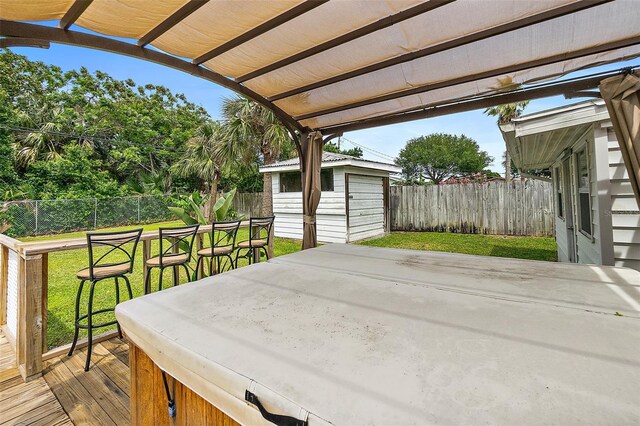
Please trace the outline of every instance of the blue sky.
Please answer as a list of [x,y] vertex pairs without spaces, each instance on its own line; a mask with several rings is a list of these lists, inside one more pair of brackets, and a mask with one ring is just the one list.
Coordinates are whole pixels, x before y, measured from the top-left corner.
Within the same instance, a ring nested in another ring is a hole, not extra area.
[[[233,92],[209,82],[173,69],[145,61],[111,53],[70,46],[51,44],[50,49],[19,48],[12,49],[17,53],[25,55],[32,60],[37,60],[58,66],[65,70],[75,69],[84,66],[91,71],[102,70],[119,79],[131,78],[138,84],[143,85],[148,83],[166,86],[175,92],[184,93],[191,101],[204,107],[213,118],[218,118],[222,99],[233,95]],[[494,157],[494,163],[489,167],[493,170],[503,172],[501,164],[504,144],[494,117],[489,117],[483,114],[482,109],[463,113],[353,132],[345,134],[345,138],[395,158],[408,139],[422,135],[438,132],[457,134],[464,134],[476,140],[482,148]],[[576,102],[580,99],[565,100],[562,96],[532,101],[525,112],[530,113]],[[595,68],[582,72],[584,74],[638,64],[639,60]],[[365,159],[385,160],[370,153],[365,153]],[[347,141],[344,146],[351,147]]]

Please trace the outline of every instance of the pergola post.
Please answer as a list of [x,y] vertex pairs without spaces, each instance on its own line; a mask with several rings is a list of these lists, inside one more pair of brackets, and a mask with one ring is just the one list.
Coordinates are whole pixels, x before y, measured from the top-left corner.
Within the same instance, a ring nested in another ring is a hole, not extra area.
[[318,131],[304,132],[300,137],[300,147],[299,152],[301,177],[302,181],[303,213],[303,238],[302,249],[315,248],[317,244],[316,211],[321,197],[321,190],[320,173],[322,158],[323,141],[322,134]]

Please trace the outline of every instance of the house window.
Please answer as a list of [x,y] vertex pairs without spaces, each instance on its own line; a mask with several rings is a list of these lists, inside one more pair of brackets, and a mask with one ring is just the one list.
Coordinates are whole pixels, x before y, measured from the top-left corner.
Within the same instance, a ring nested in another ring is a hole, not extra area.
[[555,174],[555,187],[557,207],[557,216],[562,219],[564,219],[564,206],[562,178],[561,168],[556,166],[554,176]]
[[578,203],[578,222],[579,228],[581,232],[588,236],[592,236],[592,224],[590,198],[590,181],[588,163],[586,148],[584,148],[576,153],[576,163],[578,195],[577,201]]
[[[302,192],[301,172],[287,172],[280,174],[280,192]],[[333,169],[321,169],[321,191],[334,191],[334,178]]]

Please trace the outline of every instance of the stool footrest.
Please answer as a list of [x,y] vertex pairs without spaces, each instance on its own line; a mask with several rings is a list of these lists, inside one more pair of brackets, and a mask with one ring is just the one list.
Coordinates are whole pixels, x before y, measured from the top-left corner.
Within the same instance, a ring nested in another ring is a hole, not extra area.
[[[80,323],[88,318],[89,314],[84,314],[76,320],[75,324],[78,328],[85,329],[89,328],[88,324]],[[117,320],[113,320],[108,322],[96,324],[92,324],[90,328],[99,328],[117,324]],[[92,316],[103,313],[114,312],[115,308],[105,308],[91,313]]]

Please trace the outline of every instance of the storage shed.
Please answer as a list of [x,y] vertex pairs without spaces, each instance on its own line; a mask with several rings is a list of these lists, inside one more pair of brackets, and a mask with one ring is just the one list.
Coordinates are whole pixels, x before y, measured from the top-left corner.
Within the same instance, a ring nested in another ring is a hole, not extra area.
[[[324,152],[321,168],[322,194],[316,217],[318,242],[342,243],[351,242],[384,234],[389,231],[389,176],[394,173],[398,173],[402,170],[395,165],[353,157],[347,155]],[[272,174],[273,210],[275,217],[275,236],[302,239],[302,210],[301,177],[299,169],[299,159],[296,158],[261,167],[259,172]]]
[[523,170],[550,168],[554,187],[556,236],[559,261],[569,262],[625,266],[640,270],[640,213],[606,106],[602,100],[592,100],[524,116],[501,127],[509,151],[517,167]]

